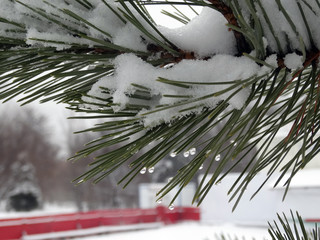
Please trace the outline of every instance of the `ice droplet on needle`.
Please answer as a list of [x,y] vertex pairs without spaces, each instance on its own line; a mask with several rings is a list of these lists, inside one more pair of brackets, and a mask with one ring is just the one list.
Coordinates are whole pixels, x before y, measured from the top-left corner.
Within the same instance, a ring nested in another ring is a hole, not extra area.
[[140,174],[145,174],[146,172],[146,167],[144,167],[140,170]]

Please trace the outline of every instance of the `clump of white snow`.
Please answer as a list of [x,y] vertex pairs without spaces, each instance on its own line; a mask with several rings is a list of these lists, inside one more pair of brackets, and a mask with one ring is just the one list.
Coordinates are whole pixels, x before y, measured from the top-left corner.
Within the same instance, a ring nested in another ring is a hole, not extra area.
[[124,27],[118,30],[113,39],[113,42],[118,45],[125,47],[129,49],[140,51],[146,51],[147,49],[147,45],[142,41],[141,34],[139,31],[137,31],[136,27],[130,24],[126,24]]
[[285,66],[289,68],[290,69],[298,69],[303,67],[303,57],[298,55],[295,53],[290,53],[292,54],[287,54],[284,59],[284,62]]
[[[219,101],[228,99],[232,93],[239,89],[241,90],[228,101],[233,107],[238,109],[242,107],[250,92],[249,90],[240,85],[233,90],[223,93],[221,92],[233,84],[235,80],[243,80],[259,74],[260,68],[255,62],[245,57],[236,57],[229,55],[217,55],[206,61],[198,60],[184,60],[168,69],[155,67],[132,54],[124,54],[117,57],[114,62],[116,68],[114,75],[103,78],[95,84],[89,93],[89,95],[101,98],[112,97],[113,101],[117,105],[112,108],[117,112],[125,108],[127,104],[141,104],[146,105],[151,109],[155,109],[156,105],[176,104],[182,99],[169,96],[181,96],[187,98],[189,97],[195,100],[205,96],[210,96],[210,97],[187,104],[151,114],[146,115],[143,119],[146,126],[153,126],[163,122],[171,121],[173,116],[179,115],[179,111],[188,107],[202,105],[209,107],[215,106]],[[133,94],[135,90],[133,83],[149,88],[153,99],[145,101],[132,99],[128,95]],[[190,82],[189,88],[167,85],[158,81],[159,77],[182,82]],[[106,88],[110,90],[109,97],[100,87]],[[186,111],[182,115],[201,110],[201,109]],[[146,113],[146,110],[142,110],[140,114]],[[224,84],[211,85],[213,83],[220,83]],[[88,99],[92,102],[95,99]]]
[[266,58],[265,62],[270,65],[274,67],[275,69],[278,65],[277,59],[277,55],[275,54],[274,54],[270,55],[270,56]]
[[218,12],[212,9],[208,8],[203,8],[202,12],[188,23],[184,26],[178,28],[172,29],[164,27],[159,27],[162,33],[164,33],[168,39],[181,49],[194,52],[200,57],[206,57],[210,56],[214,54],[228,54],[232,55],[236,54],[236,45],[234,36],[232,32],[228,30],[227,23],[226,19]]
[[[280,7],[276,1],[264,0],[260,0],[261,4],[271,23],[274,33],[273,34],[263,12],[258,3],[255,4],[259,18],[261,22],[264,33],[271,51],[287,53],[289,44],[291,50],[301,50],[305,47],[310,50],[312,41],[319,50],[320,46],[320,30],[318,26],[319,22],[320,10],[319,5],[314,1],[308,1],[307,4],[303,2],[299,2],[304,15],[311,31],[312,39],[310,37],[302,14],[298,6],[298,1],[291,1],[283,0],[279,1]],[[286,15],[279,10],[281,5],[286,12]],[[291,24],[291,21],[294,25],[294,28]],[[301,44],[301,40],[303,40],[303,45]],[[277,44],[276,38],[278,38],[278,42]]]
[[[110,9],[102,2],[100,2],[96,7],[95,9],[90,12],[89,11],[89,16],[87,20],[99,29],[110,34],[112,36],[113,36],[126,24],[121,21],[121,19],[117,17],[115,13]],[[89,28],[89,29],[92,36],[97,37],[105,37],[101,32],[96,29],[92,27]],[[116,8],[120,7],[119,3],[112,2],[108,1],[108,2],[113,9],[118,9]]]

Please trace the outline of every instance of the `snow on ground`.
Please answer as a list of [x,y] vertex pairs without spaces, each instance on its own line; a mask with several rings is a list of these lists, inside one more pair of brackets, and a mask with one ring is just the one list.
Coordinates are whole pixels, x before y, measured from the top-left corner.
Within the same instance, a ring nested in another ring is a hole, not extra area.
[[50,204],[45,204],[42,209],[32,211],[28,212],[8,212],[3,209],[5,208],[3,203],[0,203],[0,219],[19,218],[27,217],[44,216],[48,215],[57,214],[73,213],[77,211],[76,207],[72,204],[68,205]]
[[225,234],[226,238],[229,234],[233,239],[236,235],[240,239],[244,237],[249,240],[255,238],[256,240],[265,239],[270,239],[266,228],[243,227],[234,225],[213,225],[205,224],[194,222],[187,222],[173,225],[169,225],[159,228],[146,230],[125,232],[121,233],[117,233],[81,238],[76,238],[79,240],[151,240],[176,240],[180,239],[187,240],[216,240],[217,235]]

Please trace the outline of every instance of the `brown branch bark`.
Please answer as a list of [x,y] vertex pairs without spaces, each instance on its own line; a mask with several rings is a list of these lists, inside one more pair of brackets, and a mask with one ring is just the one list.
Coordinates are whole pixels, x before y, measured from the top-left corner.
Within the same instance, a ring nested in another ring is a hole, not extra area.
[[[239,27],[238,21],[237,20],[231,8],[224,3],[220,0],[208,0],[214,7],[216,9],[224,16],[228,23],[234,26]],[[243,52],[249,53],[251,49],[250,49],[249,45],[246,40],[242,33],[238,32],[239,31],[232,30],[234,34],[236,41],[237,45],[237,49],[240,56]]]

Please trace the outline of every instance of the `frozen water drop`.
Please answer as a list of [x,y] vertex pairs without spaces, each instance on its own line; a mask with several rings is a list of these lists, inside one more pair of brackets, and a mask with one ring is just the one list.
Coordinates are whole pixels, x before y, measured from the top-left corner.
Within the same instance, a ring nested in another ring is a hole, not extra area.
[[196,153],[196,148],[192,148],[189,150],[190,154],[191,155],[195,155]]
[[78,181],[78,184],[83,183],[85,181],[82,179]]
[[220,161],[221,159],[221,155],[219,154],[215,156],[215,161]]
[[174,210],[174,204],[172,204],[167,208],[170,210]]
[[170,152],[170,157],[174,158],[175,156],[176,158],[177,153],[176,152],[172,152],[171,154]]
[[149,169],[148,167],[148,172],[151,173],[155,172],[154,171],[154,167],[150,167]]
[[172,182],[173,177],[169,177],[171,178],[168,178],[168,184],[171,180]]
[[199,170],[202,170],[204,166],[202,163],[201,166],[200,165]]
[[167,69],[172,68],[175,64],[174,63],[170,63],[168,64],[167,64],[162,68]]
[[230,143],[234,145],[232,146],[237,146],[237,142],[234,141],[236,140],[231,140]]
[[190,153],[191,152],[187,151],[183,153],[183,156],[187,158],[188,156],[189,158]]
[[140,171],[140,174],[145,174],[147,169],[145,168],[147,167],[143,167]]
[[157,200],[157,204],[161,204],[162,203],[162,199],[161,198]]

